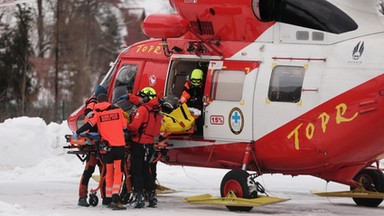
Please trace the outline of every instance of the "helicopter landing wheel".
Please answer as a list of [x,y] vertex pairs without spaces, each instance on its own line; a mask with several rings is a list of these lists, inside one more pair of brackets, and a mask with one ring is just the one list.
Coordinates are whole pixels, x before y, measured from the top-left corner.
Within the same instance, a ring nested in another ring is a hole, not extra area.
[[[368,191],[380,192],[384,192],[384,176],[383,172],[379,170],[367,169],[363,169],[358,173],[354,179],[355,180],[361,185],[358,187],[361,187]],[[383,200],[384,199],[376,198],[353,198],[354,202],[359,206],[373,207],[377,207]],[[355,189],[355,187],[351,187],[351,191]]]
[[[249,175],[246,171],[238,169],[234,170],[232,170],[227,173],[224,177],[221,183],[220,191],[221,193],[221,197],[225,197],[231,191],[233,191],[236,196],[240,198],[255,198],[253,197],[258,195],[253,193],[251,197],[250,189],[248,185],[248,179]],[[240,206],[225,206],[231,211],[249,211],[253,208],[252,206],[248,207],[247,205],[246,207]]]

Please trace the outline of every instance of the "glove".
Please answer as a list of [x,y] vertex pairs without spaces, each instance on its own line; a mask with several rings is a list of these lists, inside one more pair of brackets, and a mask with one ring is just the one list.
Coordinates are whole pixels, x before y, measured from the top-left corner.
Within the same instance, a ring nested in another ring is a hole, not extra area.
[[124,100],[128,100],[128,95],[126,94],[119,97],[120,100],[126,99]]
[[77,133],[74,133],[73,132],[72,137],[74,140],[78,140],[78,134]]
[[179,101],[180,104],[184,104],[183,103],[187,102],[187,98],[183,97],[181,97]]

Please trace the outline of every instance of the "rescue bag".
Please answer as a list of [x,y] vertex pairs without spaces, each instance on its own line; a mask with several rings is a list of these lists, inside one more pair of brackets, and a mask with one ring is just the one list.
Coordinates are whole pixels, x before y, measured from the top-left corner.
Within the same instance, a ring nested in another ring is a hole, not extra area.
[[168,114],[164,114],[163,122],[160,129],[160,132],[165,133],[189,133],[189,132],[193,133],[193,128],[195,121],[195,119],[191,114],[189,110],[187,105],[185,103],[180,106]]

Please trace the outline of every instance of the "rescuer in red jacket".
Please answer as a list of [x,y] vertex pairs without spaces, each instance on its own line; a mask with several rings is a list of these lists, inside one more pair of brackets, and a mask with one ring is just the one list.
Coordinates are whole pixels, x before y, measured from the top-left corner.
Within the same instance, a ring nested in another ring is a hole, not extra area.
[[97,98],[98,103],[94,107],[94,112],[92,116],[90,116],[86,124],[79,128],[73,136],[76,140],[77,135],[92,128],[92,127],[97,126],[101,137],[101,141],[110,147],[110,150],[104,155],[104,161],[106,168],[106,187],[105,191],[107,200],[108,199],[112,201],[107,206],[115,210],[127,209],[122,205],[119,193],[121,188],[123,167],[124,163],[122,162],[125,154],[125,144],[124,131],[127,127],[127,123],[124,117],[122,110],[108,102],[108,96],[105,94],[100,94]]
[[140,208],[144,207],[144,190],[147,194],[147,198],[149,203],[148,207],[156,207],[157,203],[157,200],[155,188],[155,177],[152,173],[151,163],[155,152],[154,147],[155,137],[159,135],[161,124],[161,117],[159,114],[159,103],[156,97],[156,91],[150,87],[146,87],[139,92],[139,96],[142,97],[143,103],[138,109],[132,121],[128,126],[128,131],[131,132],[132,138],[131,153],[132,151],[132,160],[131,169],[133,180],[133,185],[135,196],[134,208]]

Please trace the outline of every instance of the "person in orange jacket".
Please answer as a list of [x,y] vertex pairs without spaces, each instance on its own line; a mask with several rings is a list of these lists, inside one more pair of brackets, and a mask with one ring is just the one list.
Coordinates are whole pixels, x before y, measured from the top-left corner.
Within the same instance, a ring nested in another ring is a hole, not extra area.
[[115,106],[108,102],[108,98],[107,94],[98,94],[97,99],[98,103],[94,107],[94,113],[89,117],[88,121],[73,134],[73,138],[77,140],[77,135],[92,128],[92,127],[97,126],[101,137],[101,141],[110,147],[104,157],[104,161],[106,168],[106,187],[105,191],[107,199],[111,201],[108,206],[115,210],[127,209],[122,204],[119,194],[121,187],[124,165],[123,161],[125,153],[125,144],[124,131],[127,127],[127,123],[124,117],[123,112],[120,108]]
[[191,73],[190,77],[189,78],[184,85],[184,88],[182,94],[180,98],[180,103],[187,103],[188,108],[189,107],[193,107],[202,110],[203,106],[204,85],[204,74],[202,70],[200,69],[194,69]]
[[[188,107],[195,108],[199,110],[200,112],[204,112],[203,111],[204,102],[203,104],[204,88],[204,74],[202,70],[197,68],[192,71],[190,76],[186,83],[184,85],[184,89],[181,95],[180,99],[180,103],[186,103]],[[195,132],[196,135],[201,136],[203,133],[203,123],[204,125],[203,119],[201,113],[200,115],[196,120],[195,118],[195,123],[196,127]]]
[[[87,155],[86,160],[86,164],[80,181],[79,188],[79,196],[78,205],[80,206],[89,207],[90,205],[87,201],[88,191],[88,187],[89,181],[93,174],[95,170],[96,165],[98,165],[101,174],[101,171],[102,165],[100,162],[97,157],[96,152],[91,152]],[[86,100],[85,105],[84,116],[85,114],[85,121],[86,123],[89,118],[89,116],[93,115],[94,105],[98,103],[96,98],[99,94],[107,92],[105,88],[102,86],[98,86],[95,91],[94,95],[90,98]],[[104,186],[103,185],[100,189],[101,196],[104,203],[105,194],[104,190]],[[96,126],[90,129],[89,132],[98,132]]]
[[143,104],[138,108],[132,121],[127,127],[132,136],[132,146],[131,144],[132,160],[131,169],[133,180],[133,186],[135,198],[134,208],[143,208],[145,204],[144,201],[144,190],[147,194],[147,198],[149,203],[148,207],[156,207],[157,203],[155,180],[155,175],[152,174],[153,168],[151,162],[155,151],[154,149],[155,137],[158,136],[161,124],[161,117],[159,114],[159,102],[156,97],[156,92],[152,87],[147,87],[140,90],[139,96],[142,97]]

